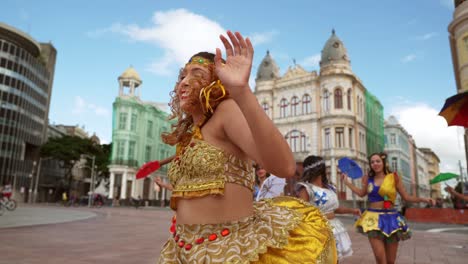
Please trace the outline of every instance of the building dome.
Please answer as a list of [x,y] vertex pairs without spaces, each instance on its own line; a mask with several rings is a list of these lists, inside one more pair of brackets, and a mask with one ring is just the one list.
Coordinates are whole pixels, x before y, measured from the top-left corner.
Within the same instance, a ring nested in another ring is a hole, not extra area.
[[280,77],[279,70],[279,69],[276,63],[271,56],[268,50],[266,55],[262,61],[258,69],[257,74],[256,81],[267,81],[275,79]]
[[131,66],[125,70],[119,77],[118,80],[121,81],[121,80],[123,81],[123,85],[128,86],[130,86],[129,83],[130,80],[132,80],[138,85],[134,86],[136,87],[142,83],[142,81],[139,75],[135,69]]
[[98,144],[100,144],[100,140],[98,136],[94,133],[93,132],[93,136],[89,139],[96,144],[100,145]]
[[334,30],[332,30],[332,36],[328,40],[325,45],[321,53],[320,67],[324,67],[333,64],[349,64],[350,62],[349,58],[347,54],[347,51],[343,43],[336,35]]

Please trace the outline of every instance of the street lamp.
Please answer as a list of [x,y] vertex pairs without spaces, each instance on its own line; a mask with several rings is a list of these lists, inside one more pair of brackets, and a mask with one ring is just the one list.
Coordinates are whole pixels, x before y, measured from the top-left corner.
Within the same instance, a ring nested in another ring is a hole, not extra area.
[[[91,178],[89,194],[88,201],[88,207],[91,207],[92,203],[92,195],[94,192],[94,183],[95,165],[95,157],[94,155],[82,154],[79,156],[92,159],[91,174]],[[88,166],[84,166],[82,167],[86,167],[90,168]]]

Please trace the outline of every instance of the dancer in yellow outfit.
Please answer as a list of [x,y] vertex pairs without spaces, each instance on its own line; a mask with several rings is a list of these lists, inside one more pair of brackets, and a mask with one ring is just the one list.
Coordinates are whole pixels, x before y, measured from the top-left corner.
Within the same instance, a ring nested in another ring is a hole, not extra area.
[[377,264],[393,264],[396,260],[399,241],[411,238],[411,232],[404,218],[394,207],[397,191],[406,202],[424,202],[430,204],[434,203],[432,199],[428,198],[420,198],[407,193],[401,180],[397,174],[389,171],[386,164],[387,156],[385,153],[374,153],[369,157],[370,171],[368,175],[364,175],[362,179],[362,188],[357,187],[347,180],[344,174],[342,174],[342,179],[348,188],[361,197],[368,195],[369,207],[354,224],[359,232],[365,234],[368,238],[370,242]]
[[183,69],[173,92],[171,101],[172,117],[178,119],[171,132],[162,135],[166,143],[177,146],[176,155],[172,160],[168,173],[172,190],[171,207],[176,212],[170,237],[161,251],[159,263],[306,263],[336,263],[336,250],[332,232],[326,220],[316,208],[307,203],[293,197],[281,197],[253,202],[252,194],[254,182],[253,162],[260,164],[268,171],[280,177],[292,177],[295,172],[295,162],[288,145],[281,134],[261,108],[249,86],[249,78],[252,66],[253,48],[249,39],[244,39],[241,34],[227,31],[228,38],[220,36],[226,50],[226,61],[222,59],[220,48],[215,53],[202,52],[192,56]]

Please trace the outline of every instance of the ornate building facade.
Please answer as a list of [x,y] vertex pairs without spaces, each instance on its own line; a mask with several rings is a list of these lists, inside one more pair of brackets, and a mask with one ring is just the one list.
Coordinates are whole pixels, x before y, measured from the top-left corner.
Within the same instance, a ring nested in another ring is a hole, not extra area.
[[[140,99],[140,91],[142,82],[137,72],[131,66],[118,78],[119,84],[119,95],[113,103],[113,123],[111,163],[109,167],[110,175],[110,181],[109,198],[116,198],[124,200],[132,197],[137,198],[139,195],[142,199],[149,200],[167,200],[171,193],[166,193],[166,189],[162,187],[162,191],[158,193],[154,192],[151,179],[140,180],[136,180],[135,175],[139,167],[145,163],[152,160],[160,160],[169,156],[175,152],[174,148],[163,143],[160,136],[162,132],[169,131],[171,122],[167,121],[168,114],[161,110],[156,103],[149,102],[145,102]],[[167,172],[165,167],[163,167],[155,173],[163,178],[167,178]]]
[[[340,182],[336,167],[337,160],[342,157],[350,157],[359,163],[362,168],[367,168],[368,142],[372,142],[372,149],[383,151],[383,108],[379,101],[369,93],[359,78],[353,73],[347,51],[343,43],[333,31],[331,36],[326,43],[321,53],[320,72],[313,71],[309,72],[299,65],[290,66],[284,75],[280,75],[279,68],[268,51],[258,68],[256,79],[255,93],[260,104],[284,136],[289,144],[299,166],[298,176],[301,172],[301,164],[304,158],[309,155],[319,155],[325,158],[330,178],[335,184]],[[350,199],[352,194],[339,184],[338,189],[341,199]],[[299,176],[289,182],[285,194],[293,194],[294,182]],[[372,111],[372,119],[368,113]],[[355,184],[360,185],[359,179]],[[373,122],[370,126],[369,121]]]

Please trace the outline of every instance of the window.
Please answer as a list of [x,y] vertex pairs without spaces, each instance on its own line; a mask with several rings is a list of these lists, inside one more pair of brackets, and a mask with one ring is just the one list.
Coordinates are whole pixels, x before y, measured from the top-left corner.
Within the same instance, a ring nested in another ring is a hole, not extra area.
[[291,100],[291,114],[292,116],[296,116],[297,114],[297,109],[299,104],[299,100],[297,96],[293,96]]
[[348,89],[347,96],[347,100],[348,110],[352,110],[351,105],[351,98],[352,94],[351,89]]
[[281,98],[280,105],[280,118],[288,117],[287,116],[287,109],[288,103],[286,99],[284,97],[282,100]]
[[342,90],[338,88],[334,90],[334,105],[335,109],[342,109],[343,107],[343,101]]
[[306,150],[306,135],[303,133],[297,130],[293,130],[287,134],[285,138],[288,143],[290,147],[292,152],[305,152]]
[[120,130],[124,130],[126,129],[127,115],[128,117],[127,113],[120,113],[119,118],[119,128]]
[[151,146],[146,146],[145,153],[145,161],[147,162],[151,160]]
[[125,142],[120,140],[121,141],[117,141],[117,159],[123,159],[124,156]]
[[323,93],[323,108],[325,113],[328,113],[330,110],[329,93],[328,90],[325,89]]
[[392,169],[393,171],[397,172],[398,170],[398,161],[396,157],[392,157],[391,163]]
[[130,130],[132,131],[136,131],[137,125],[137,116],[136,114],[132,114],[131,117],[131,125]]
[[396,143],[396,134],[392,133],[390,136],[390,144],[395,145]]
[[135,159],[135,150],[136,142],[134,141],[130,141],[129,144],[128,155],[128,159],[131,160]]
[[335,146],[338,148],[343,148],[344,146],[344,128],[342,127],[339,127],[335,128]]
[[269,106],[267,102],[263,102],[262,105],[262,107],[266,114],[269,115]]
[[331,141],[330,128],[326,128],[324,131],[325,135],[324,140],[325,138],[324,143],[324,148],[327,149],[331,148]]
[[152,138],[153,134],[152,136],[153,132],[152,134],[153,130],[153,122],[150,120],[148,120],[147,125],[147,136],[148,138]]
[[302,99],[302,113],[305,114],[309,114],[311,111],[311,97],[307,94],[305,94]]
[[349,128],[349,148],[351,148],[352,150],[353,146],[353,128]]

